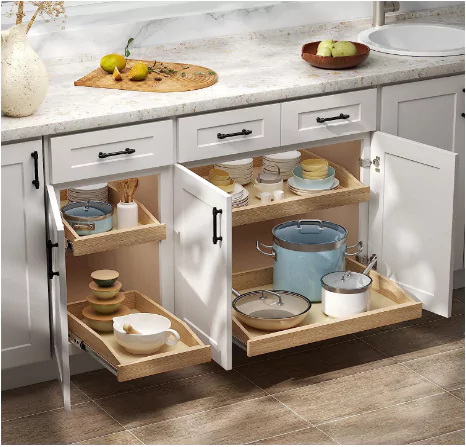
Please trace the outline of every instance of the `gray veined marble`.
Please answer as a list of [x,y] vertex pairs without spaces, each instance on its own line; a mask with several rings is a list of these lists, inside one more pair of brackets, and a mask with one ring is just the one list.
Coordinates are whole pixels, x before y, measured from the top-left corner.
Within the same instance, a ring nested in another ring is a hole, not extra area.
[[[312,67],[299,57],[303,43],[328,38],[343,40],[356,40],[360,31],[370,26],[368,19],[347,22],[308,26],[292,29],[281,29],[265,32],[133,50],[132,57],[146,59],[181,62],[209,67],[219,74],[219,82],[208,89],[179,93],[146,93],[82,87],[74,87],[73,82],[98,67],[100,58],[95,55],[89,59],[85,57],[78,61],[57,60],[49,64],[50,83],[46,99],[33,116],[18,119],[1,116],[2,142],[110,126],[181,115],[290,99],[294,98],[368,87],[378,85],[454,74],[464,72],[465,56],[439,57],[405,57],[372,52],[367,61],[357,68],[341,71],[327,71]],[[437,12],[401,14],[396,20],[407,18],[414,23],[425,21],[464,25],[464,6],[453,11],[442,9]]]

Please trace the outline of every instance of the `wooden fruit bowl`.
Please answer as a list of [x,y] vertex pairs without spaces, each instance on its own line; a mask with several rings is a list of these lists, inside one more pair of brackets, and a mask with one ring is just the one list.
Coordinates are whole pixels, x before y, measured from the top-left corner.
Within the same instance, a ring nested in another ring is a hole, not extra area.
[[320,44],[320,40],[315,42],[307,43],[302,48],[302,58],[313,66],[319,68],[334,70],[354,67],[365,61],[369,55],[370,51],[369,47],[363,44],[356,42],[351,42],[357,47],[357,54],[352,56],[333,57],[329,56],[317,56],[316,54],[318,45]]

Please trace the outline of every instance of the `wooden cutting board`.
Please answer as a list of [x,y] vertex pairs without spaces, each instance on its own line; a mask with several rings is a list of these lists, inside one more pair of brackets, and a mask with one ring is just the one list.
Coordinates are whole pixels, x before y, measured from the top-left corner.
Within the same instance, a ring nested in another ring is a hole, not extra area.
[[[200,66],[187,64],[167,62],[158,62],[153,69],[158,70],[163,66],[176,72],[165,77],[162,73],[150,72],[144,81],[129,81],[128,74],[131,68],[137,60],[127,59],[127,65],[121,72],[123,78],[121,82],[113,80],[112,75],[104,71],[100,67],[78,80],[74,82],[74,86],[82,86],[98,88],[106,88],[124,90],[130,90],[144,92],[178,92],[189,91],[206,88],[216,83],[218,79],[218,75],[212,70],[208,68]],[[149,67],[153,67],[154,61],[141,61]],[[154,78],[163,78],[159,82]]]

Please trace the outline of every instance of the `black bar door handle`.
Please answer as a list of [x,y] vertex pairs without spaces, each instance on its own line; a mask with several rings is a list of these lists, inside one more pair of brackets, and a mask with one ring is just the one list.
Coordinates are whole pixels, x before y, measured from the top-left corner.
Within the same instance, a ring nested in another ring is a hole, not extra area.
[[327,121],[330,121],[342,119],[347,119],[351,116],[348,114],[344,114],[342,113],[338,116],[326,118],[323,118],[317,117],[316,120],[318,123],[323,123]]
[[36,189],[39,189],[40,184],[39,180],[38,161],[38,153],[39,152],[35,151],[31,153],[31,156],[34,160],[34,180],[32,180],[32,184],[34,185]]
[[243,135],[248,135],[252,134],[252,130],[248,130],[244,129],[240,132],[239,132],[228,134],[217,133],[217,138],[220,139],[224,139],[230,137],[238,136]]
[[125,150],[117,152],[109,153],[99,152],[98,158],[105,158],[113,156],[129,154],[132,154],[136,152],[136,150],[134,149],[126,148]]
[[54,248],[58,247],[58,243],[52,243],[52,241],[51,240],[47,240],[47,260],[48,278],[52,280],[54,276],[59,276],[59,272],[56,272],[52,270],[52,248]]
[[218,214],[222,214],[222,209],[217,209],[215,206],[213,209],[213,244],[217,244],[218,241],[222,241],[223,239],[223,237],[221,236],[217,236],[217,216]]

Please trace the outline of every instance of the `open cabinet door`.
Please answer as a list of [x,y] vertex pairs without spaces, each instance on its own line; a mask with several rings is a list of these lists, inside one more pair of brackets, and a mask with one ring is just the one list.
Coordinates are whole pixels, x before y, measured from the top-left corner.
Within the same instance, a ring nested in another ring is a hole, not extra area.
[[66,282],[65,249],[64,245],[65,241],[64,230],[56,195],[53,187],[47,184],[46,199],[48,234],[47,248],[48,250],[48,267],[52,333],[54,356],[57,362],[65,410],[71,412],[70,393],[69,345],[68,340],[67,305]]
[[423,308],[448,318],[451,314],[452,278],[453,268],[452,237],[456,154],[429,146],[380,132],[374,132],[371,144],[371,159],[378,161],[371,168],[370,183],[371,195],[369,209],[369,255],[375,252],[378,256],[378,272],[394,281],[423,303]]
[[[212,359],[227,370],[232,368],[232,328],[231,305],[232,265],[232,221],[231,196],[181,165],[175,165],[174,180],[174,217],[175,239],[175,314],[192,327],[192,328],[204,343],[211,345]],[[216,240],[217,236],[222,240]]]

